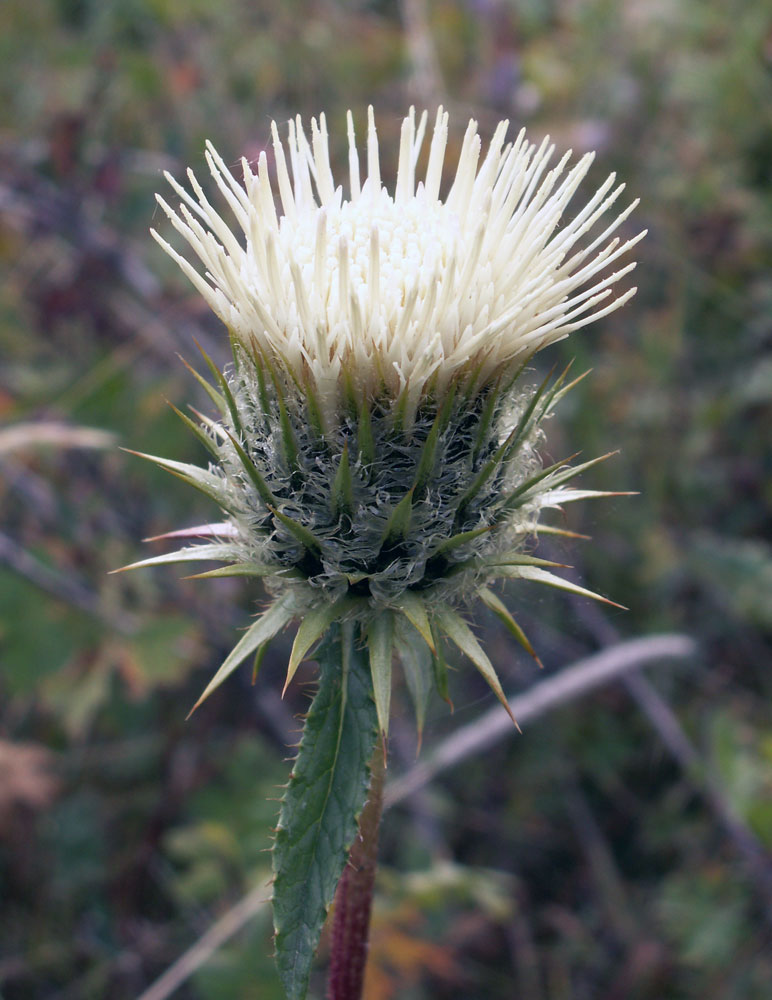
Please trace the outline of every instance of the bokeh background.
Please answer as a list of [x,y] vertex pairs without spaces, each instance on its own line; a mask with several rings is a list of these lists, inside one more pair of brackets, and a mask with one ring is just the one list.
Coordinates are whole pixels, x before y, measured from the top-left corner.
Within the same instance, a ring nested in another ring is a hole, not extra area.
[[[280,702],[288,639],[276,644],[253,688],[246,667],[186,724],[184,715],[261,598],[237,581],[184,582],[175,568],[108,577],[108,570],[155,551],[140,539],[214,517],[205,500],[117,446],[194,461],[203,456],[165,402],[207,406],[176,353],[195,360],[194,336],[223,359],[225,343],[218,323],[148,236],[163,169],[203,168],[203,142],[210,137],[228,160],[255,158],[268,142],[270,120],[326,110],[337,164],[345,165],[345,109],[352,108],[361,130],[367,103],[376,107],[386,177],[393,177],[400,120],[408,105],[451,109],[451,163],[470,115],[488,137],[501,116],[574,151],[599,150],[588,187],[615,169],[642,202],[636,223],[651,230],[639,252],[638,295],[627,308],[544,353],[533,380],[555,363],[594,369],[550,423],[547,455],[622,453],[584,477],[588,488],[640,491],[636,496],[572,505],[565,524],[594,538],[551,546],[582,582],[631,608],[625,613],[514,584],[506,595],[551,673],[626,639],[672,632],[696,639],[696,655],[655,663],[640,676],[562,706],[482,752],[476,750],[386,814],[367,1000],[512,1000],[768,1000],[772,986],[772,580],[770,442],[772,407],[772,17],[767,0],[125,0],[3,0],[0,11],[0,658],[0,995],[13,1000],[164,1000],[172,987],[152,984],[191,946],[194,960],[173,982],[179,1000],[278,1000],[268,909],[256,899],[270,876],[270,827],[312,671]],[[467,663],[452,676],[454,715],[437,699],[430,708],[421,757],[492,707],[492,697]],[[534,663],[481,612],[476,619],[509,692],[526,691],[541,679]],[[398,776],[415,762],[416,739],[404,692],[397,687],[391,771]]]

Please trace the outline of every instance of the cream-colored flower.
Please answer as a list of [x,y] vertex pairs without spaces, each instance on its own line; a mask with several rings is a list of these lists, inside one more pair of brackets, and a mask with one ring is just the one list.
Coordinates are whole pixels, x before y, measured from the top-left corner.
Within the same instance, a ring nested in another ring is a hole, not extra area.
[[636,265],[611,268],[645,234],[623,241],[613,235],[638,202],[634,202],[608,221],[602,221],[624,190],[612,174],[566,224],[561,225],[566,208],[593,162],[589,153],[569,168],[570,151],[549,170],[555,147],[546,138],[537,149],[520,131],[514,142],[506,143],[507,122],[499,123],[483,161],[476,121],[469,122],[451,189],[441,198],[442,169],[448,132],[448,114],[439,108],[422,179],[417,176],[427,119],[425,111],[417,124],[413,108],[403,122],[396,185],[392,195],[382,183],[373,108],[369,109],[366,178],[362,184],[352,116],[348,114],[349,196],[346,200],[331,171],[325,116],[312,120],[310,142],[299,119],[290,122],[287,152],[272,124],[275,171],[283,214],[277,214],[266,153],[261,153],[256,171],[243,159],[243,187],[208,143],[206,162],[242,233],[238,237],[213,207],[192,171],[188,171],[193,196],[167,173],[166,177],[183,202],[176,212],[159,196],[159,203],[204,266],[203,275],[154,231],[154,237],[178,264],[237,338],[284,362],[300,381],[310,380],[327,421],[335,423],[344,376],[362,394],[398,397],[407,392],[406,413],[412,416],[428,388],[439,394],[457,377],[475,371],[482,386],[502,370],[624,304],[636,289],[614,296],[614,285]]

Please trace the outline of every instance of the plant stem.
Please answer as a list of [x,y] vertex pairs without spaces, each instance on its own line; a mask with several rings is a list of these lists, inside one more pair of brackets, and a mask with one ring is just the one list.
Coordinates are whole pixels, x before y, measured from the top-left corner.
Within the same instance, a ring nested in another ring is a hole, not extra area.
[[383,806],[383,791],[385,771],[385,748],[379,739],[372,760],[369,798],[361,813],[358,834],[350,852],[349,860],[338,884],[334,905],[331,954],[327,987],[327,1000],[361,1000],[368,949],[370,920],[377,863],[378,834]]

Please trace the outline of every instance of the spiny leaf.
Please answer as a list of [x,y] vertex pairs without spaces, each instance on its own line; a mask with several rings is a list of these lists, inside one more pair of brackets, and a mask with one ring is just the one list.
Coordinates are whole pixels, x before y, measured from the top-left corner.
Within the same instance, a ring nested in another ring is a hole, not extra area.
[[395,602],[395,606],[409,621],[423,638],[433,653],[435,652],[434,640],[424,600],[415,592],[406,589]]
[[275,506],[277,502],[271,491],[251,458],[243,447],[231,433],[226,431],[228,438],[236,451],[242,466],[256,489],[263,503],[268,507]]
[[296,634],[291,653],[285,683],[282,692],[283,697],[300,663],[314,644],[327,630],[334,621],[355,605],[354,599],[344,597],[332,604],[323,604],[305,614]]
[[432,651],[425,641],[422,634],[417,634],[416,629],[403,618],[398,618],[395,627],[395,643],[415,711],[418,736],[418,753],[420,750],[427,707],[433,681],[432,664]]
[[298,471],[298,447],[289,417],[281,381],[273,363],[264,355],[264,364],[270,375],[274,388],[279,411],[279,421],[282,434],[282,441],[285,461],[291,471]]
[[432,623],[432,630],[433,641],[432,645],[434,653],[432,660],[432,667],[434,674],[434,680],[439,695],[450,707],[453,712],[453,704],[449,696],[448,679],[447,674],[448,670],[443,651],[441,642],[438,635],[436,624]]
[[197,370],[193,368],[185,358],[178,354],[181,361],[202,387],[220,412],[222,417],[227,417],[228,413],[228,405],[224,396],[215,389]]
[[354,502],[353,495],[353,485],[348,452],[348,442],[345,441],[339,464],[333,481],[331,495],[332,508],[334,516],[345,513],[350,515],[353,511]]
[[394,432],[398,434],[404,432],[409,393],[408,387],[405,387],[401,392],[394,403],[392,409],[392,417]]
[[500,566],[537,566],[557,568],[571,568],[564,564],[519,552],[513,552],[509,553],[504,553],[486,558],[482,561],[484,565],[493,567]]
[[223,682],[240,664],[263,644],[271,640],[295,615],[291,594],[286,594],[280,598],[250,626],[217,671],[188,715],[188,719],[210,694],[220,686]]
[[542,418],[546,416],[552,411],[562,398],[591,373],[592,369],[589,369],[565,385],[562,384],[572,364],[569,364],[554,385],[544,402],[541,413]]
[[231,560],[238,555],[238,550],[233,545],[226,543],[213,543],[194,546],[141,560],[112,571],[111,574],[115,574],[141,568],[192,561],[214,561]]
[[639,494],[635,491],[607,491],[587,490],[559,487],[553,490],[548,487],[540,497],[542,507],[559,505],[585,499],[593,499],[624,496],[635,496]]
[[497,567],[497,575],[503,577],[528,580],[564,590],[582,596],[588,597],[624,610],[629,610],[622,605],[612,601],[598,594],[535,566],[502,566]]
[[357,830],[357,820],[366,799],[369,780],[369,762],[376,742],[377,722],[369,665],[364,650],[355,644],[352,625],[334,625],[319,652],[319,688],[308,715],[298,753],[281,810],[273,854],[274,880],[273,906],[277,966],[288,1000],[302,1000],[306,995],[311,965],[325,918]]
[[145,543],[174,538],[191,537],[215,537],[219,538],[238,537],[239,532],[236,526],[230,521],[225,522],[209,523],[176,530],[155,536],[150,536],[143,539]]
[[394,623],[392,613],[382,610],[373,620],[369,627],[367,636],[371,674],[379,728],[384,739],[388,735],[392,677],[392,661],[394,638]]
[[496,695],[516,725],[517,723],[513,716],[507,699],[504,693],[495,670],[488,657],[465,621],[454,611],[446,605],[441,605],[436,612],[436,618],[439,625],[448,636],[468,658],[472,661]]
[[440,555],[444,555],[451,551],[468,543],[485,534],[490,532],[494,526],[489,525],[485,525],[478,528],[458,533],[441,542],[432,553],[430,558]]
[[360,460],[365,467],[371,466],[375,458],[375,446],[372,428],[370,410],[368,406],[367,401],[363,399],[359,410],[357,430],[357,441],[359,456]]
[[542,524],[538,524],[533,528],[538,535],[545,534],[560,536],[572,539],[581,540],[590,540],[591,536],[550,525]]
[[287,579],[303,579],[302,574],[295,570],[285,567],[248,562],[240,562],[201,573],[185,577],[185,579],[192,580],[227,577],[258,577],[275,576]]
[[432,474],[434,467],[437,447],[440,435],[446,427],[452,411],[455,400],[455,384],[450,387],[441,407],[439,407],[431,428],[421,452],[421,457],[419,461],[414,480],[413,488],[419,495]]
[[595,465],[618,453],[611,452],[575,466],[566,466],[571,459],[556,463],[542,470],[517,487],[501,504],[498,509],[498,516],[509,513],[529,500],[530,493],[539,483],[546,479],[551,480],[543,488],[548,489],[557,488],[563,483],[580,474]]
[[175,461],[123,448],[122,450],[154,463],[189,484],[212,500],[225,510],[235,514],[234,508],[225,491],[221,480],[215,475],[195,465]]
[[223,374],[199,342],[194,337],[194,342],[221,391],[222,395],[225,400],[233,425],[238,434],[242,434],[243,430],[236,402],[227,380]]
[[269,508],[274,515],[306,549],[313,552],[317,552],[321,550],[321,543],[310,530],[275,507],[271,506]]
[[381,543],[381,548],[387,548],[407,536],[409,532],[412,513],[412,504],[413,488],[411,488],[403,499],[395,506],[390,515],[383,533]]
[[533,394],[520,417],[516,426],[511,433],[505,443],[507,447],[506,458],[510,459],[530,430],[533,414],[547,387],[555,371],[555,365],[553,367]]
[[517,641],[534,659],[541,669],[543,664],[524,632],[501,600],[491,591],[487,588],[481,588],[478,593],[484,604],[495,614]]
[[499,381],[490,386],[482,413],[479,420],[477,432],[471,454],[471,462],[475,462],[482,446],[487,437],[493,418],[496,408],[501,398],[499,390]]
[[219,452],[214,442],[208,434],[198,425],[172,403],[167,401],[168,405],[189,430],[193,433],[215,459],[219,460],[220,456]]

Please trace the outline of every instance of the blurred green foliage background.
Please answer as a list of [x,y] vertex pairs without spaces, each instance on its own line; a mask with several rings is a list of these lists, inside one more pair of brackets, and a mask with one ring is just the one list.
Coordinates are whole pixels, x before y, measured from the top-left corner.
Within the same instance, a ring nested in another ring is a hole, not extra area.
[[[283,704],[278,697],[288,646],[276,644],[254,689],[245,669],[186,724],[184,715],[261,597],[233,580],[181,582],[175,569],[108,577],[109,570],[140,557],[140,539],[214,518],[215,512],[171,478],[118,450],[119,445],[187,460],[201,456],[164,401],[207,406],[176,354],[193,358],[192,335],[223,359],[226,346],[217,322],[147,236],[163,169],[203,168],[203,141],[210,137],[227,159],[255,158],[268,142],[270,120],[326,111],[337,164],[345,164],[344,110],[376,105],[386,179],[394,175],[399,124],[408,104],[451,109],[451,163],[472,114],[486,135],[503,116],[578,152],[597,148],[596,181],[615,169],[642,202],[636,221],[651,231],[639,250],[638,295],[625,309],[547,352],[539,369],[569,360],[594,369],[549,427],[548,455],[622,453],[586,477],[591,488],[639,491],[639,495],[573,506],[566,523],[594,541],[554,546],[586,584],[631,608],[622,614],[513,586],[507,596],[551,672],[620,639],[676,630],[698,640],[696,658],[649,668],[645,688],[612,684],[458,766],[386,815],[367,1000],[479,1000],[767,1000],[772,982],[772,475],[772,13],[766,0],[223,0],[2,0],[0,17],[0,656],[0,993],[5,1000],[136,999],[173,961],[268,878],[270,830],[312,667]],[[191,1000],[278,1000],[266,907],[181,982],[174,996]],[[465,666],[453,675],[454,718],[438,700],[431,709],[422,753],[490,707],[492,697]],[[533,664],[481,613],[477,619],[508,691],[525,690],[540,679]],[[417,750],[406,700],[397,689],[391,770],[410,768]]]

